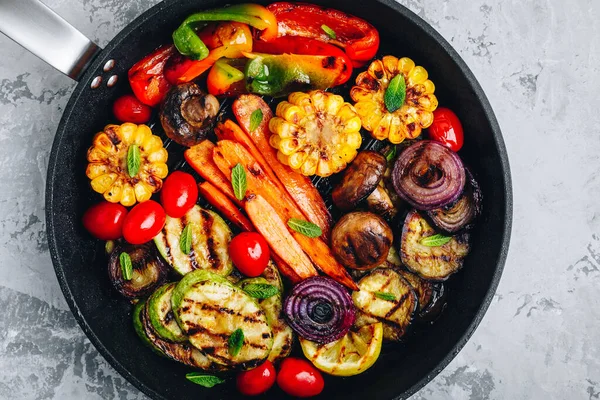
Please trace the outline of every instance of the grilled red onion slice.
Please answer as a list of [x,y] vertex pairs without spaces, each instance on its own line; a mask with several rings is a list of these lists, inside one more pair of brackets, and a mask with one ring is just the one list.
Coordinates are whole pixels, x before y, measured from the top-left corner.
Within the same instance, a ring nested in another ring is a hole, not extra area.
[[355,320],[355,308],[351,297],[344,287],[330,278],[318,276],[306,279],[295,286],[285,301],[284,306],[284,312],[291,327],[303,338],[319,343],[327,343],[332,342],[344,336],[353,324]]
[[481,212],[482,196],[479,185],[468,168],[465,168],[467,180],[463,193],[455,202],[440,208],[432,210],[427,212],[433,223],[439,228],[450,233],[455,233],[462,229],[468,229]]
[[430,210],[445,206],[457,200],[463,190],[466,178],[463,163],[457,154],[438,142],[423,140],[412,145],[402,152],[395,163],[392,175],[392,183],[399,196],[415,208],[422,210]]

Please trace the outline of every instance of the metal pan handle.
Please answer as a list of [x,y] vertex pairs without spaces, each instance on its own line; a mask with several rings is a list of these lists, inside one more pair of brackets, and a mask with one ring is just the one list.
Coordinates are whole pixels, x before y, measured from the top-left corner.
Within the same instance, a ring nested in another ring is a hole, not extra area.
[[61,72],[75,80],[79,80],[95,56],[102,49],[45,5],[38,0],[0,0],[0,31],[20,45]]

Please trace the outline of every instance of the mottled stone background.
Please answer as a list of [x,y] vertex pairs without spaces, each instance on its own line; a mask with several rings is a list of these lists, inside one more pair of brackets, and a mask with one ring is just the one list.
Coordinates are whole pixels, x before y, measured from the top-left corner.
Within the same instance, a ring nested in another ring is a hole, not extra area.
[[[459,52],[476,75],[490,99],[504,133],[512,167],[515,199],[513,239],[502,281],[490,309],[472,339],[449,366],[413,399],[600,399],[600,310],[598,298],[600,279],[600,154],[598,95],[600,84],[600,1],[594,0],[399,0],[441,32]],[[3,217],[0,230],[0,399],[142,399],[146,397],[120,377],[104,360],[85,337],[67,307],[52,269],[45,232],[44,191],[48,158],[53,136],[74,84],[0,34],[0,213]],[[154,0],[46,0],[47,4],[102,46],[130,21],[158,1]]]

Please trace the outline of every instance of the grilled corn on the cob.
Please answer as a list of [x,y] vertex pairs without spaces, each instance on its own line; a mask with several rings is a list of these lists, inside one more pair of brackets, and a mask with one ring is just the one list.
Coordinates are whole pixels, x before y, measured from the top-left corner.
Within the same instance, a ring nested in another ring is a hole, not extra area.
[[[91,186],[94,191],[102,194],[107,201],[114,203],[120,203],[125,206],[131,206],[138,202],[142,202],[150,199],[151,195],[162,188],[162,179],[168,175],[168,169],[166,163],[168,156],[161,139],[153,134],[148,126],[125,123],[121,125],[107,125],[102,132],[97,133],[94,138],[92,146],[88,149],[87,155],[88,165],[85,173],[91,181]],[[139,150],[139,169],[135,175],[130,176],[127,161],[129,150],[131,145],[137,145]]]
[[[413,60],[405,57],[399,59],[393,56],[387,56],[372,62],[366,71],[357,76],[356,85],[351,90],[350,94],[355,103],[356,110],[360,116],[363,128],[371,132],[372,137],[379,140],[387,139],[392,143],[399,144],[405,139],[413,139],[419,136],[422,130],[430,126],[433,121],[433,111],[438,107],[438,101],[434,93],[435,87],[432,81],[428,79],[428,72],[421,66],[416,66]],[[400,108],[393,112],[389,112],[385,105],[384,96],[391,80],[398,74],[402,74],[406,84],[406,95],[404,103]]]
[[276,116],[269,121],[269,129],[273,134],[270,139],[270,144],[278,150],[278,157],[281,162],[307,176],[317,175],[325,177],[338,172],[345,168],[347,164],[354,159],[363,139],[360,134],[361,124],[360,118],[352,105],[345,102],[341,96],[319,90],[307,93],[295,92],[289,95],[288,100],[279,103],[276,110]]

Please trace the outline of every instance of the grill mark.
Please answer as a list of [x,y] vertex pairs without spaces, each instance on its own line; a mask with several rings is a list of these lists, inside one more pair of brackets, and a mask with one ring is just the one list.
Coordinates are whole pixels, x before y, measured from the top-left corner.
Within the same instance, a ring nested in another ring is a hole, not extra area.
[[[193,246],[193,239],[190,253],[186,254],[189,260],[189,265],[192,271],[193,270],[200,268],[196,258],[196,254],[195,250]],[[186,225],[187,227],[188,221],[187,214],[184,214],[180,219],[181,228],[182,232]]]
[[203,219],[202,229],[205,236],[207,238],[206,242],[208,253],[208,261],[211,269],[218,269],[220,262],[218,255],[216,251],[216,247],[214,239],[212,236],[212,228],[214,223],[214,219],[212,215],[205,210],[201,210],[201,215]]
[[[201,302],[196,301],[192,299],[186,299],[186,303],[191,303],[200,306],[201,311],[211,311],[215,313],[225,313],[242,319],[246,323],[262,324],[263,321],[260,318],[262,311],[259,310],[252,315],[247,315],[226,307],[216,306],[209,304]],[[187,306],[182,307],[182,311],[189,311],[190,307]]]
[[408,298],[409,294],[410,293],[404,293],[397,303],[392,308],[385,316],[386,319],[390,318],[394,313],[400,309],[400,308]]

